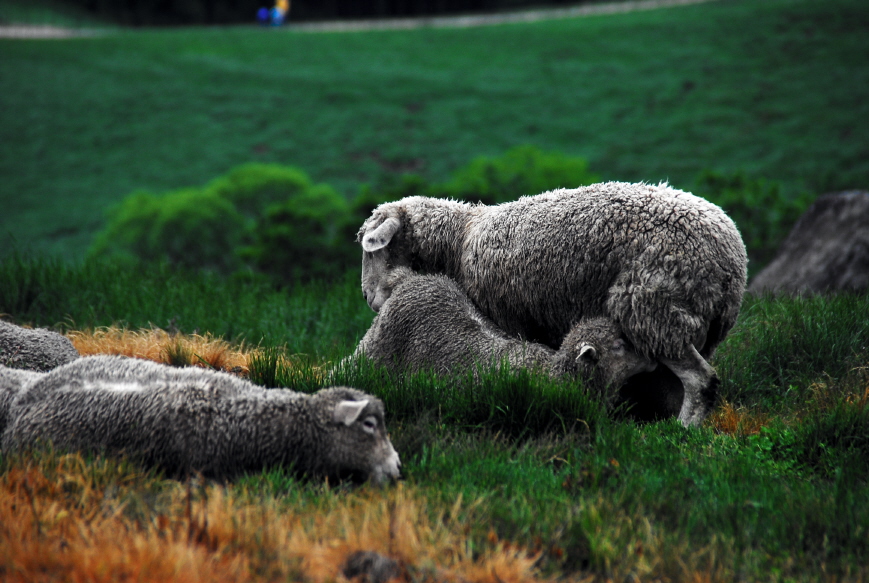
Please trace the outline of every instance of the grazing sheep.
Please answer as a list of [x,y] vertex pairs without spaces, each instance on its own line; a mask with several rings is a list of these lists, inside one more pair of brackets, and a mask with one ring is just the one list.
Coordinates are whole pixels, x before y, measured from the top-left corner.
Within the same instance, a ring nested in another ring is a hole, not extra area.
[[620,328],[611,319],[603,317],[583,319],[573,327],[563,341],[561,347],[553,357],[550,370],[553,376],[570,376],[579,377],[586,381],[596,381],[601,390],[607,390],[607,400],[612,403],[619,389],[626,384],[629,379],[641,373],[654,371],[657,367],[657,363],[634,350],[624,337]]
[[8,415],[12,402],[15,398],[23,389],[27,383],[42,377],[46,373],[10,368],[0,365],[0,437],[7,423]]
[[541,344],[522,341],[508,336],[483,315],[454,281],[442,275],[420,276],[405,267],[390,271],[393,290],[351,358],[366,357],[393,370],[419,371],[425,369],[444,374],[465,370],[479,363],[496,363],[505,360],[513,367],[537,368],[556,376],[572,376],[580,378],[603,395],[609,404],[616,402],[619,389],[633,376],[656,369],[657,363],[633,350],[616,324],[607,318],[599,317],[581,321],[573,327],[558,351]]
[[45,329],[29,329],[17,326],[0,320],[0,365],[23,369],[39,371],[47,371],[72,361],[80,357],[70,340],[55,332]]
[[638,352],[667,366],[682,382],[685,397],[678,417],[684,425],[699,425],[714,404],[715,373],[707,361],[736,321],[745,287],[747,260],[744,244],[734,224],[720,208],[700,198],[665,185],[653,185],[609,182],[571,190],[561,189],[491,207],[423,197],[411,197],[378,206],[358,231],[363,250],[362,290],[369,305],[377,312],[392,292],[390,271],[403,266],[422,273],[440,273],[454,279],[481,311],[509,335],[558,347],[576,321],[599,316],[611,318]]
[[278,389],[268,390],[228,374],[194,367],[179,369],[147,361],[114,356],[87,357],[54,370],[27,386],[12,403],[8,424],[1,440],[4,452],[33,446],[42,441],[51,441],[57,448],[126,454],[146,464],[158,466],[174,476],[201,471],[205,476],[222,479],[280,464],[293,467],[297,472],[321,477],[369,479],[378,483],[399,477],[400,461],[385,431],[383,406],[380,400],[352,388],[334,387],[309,395]]

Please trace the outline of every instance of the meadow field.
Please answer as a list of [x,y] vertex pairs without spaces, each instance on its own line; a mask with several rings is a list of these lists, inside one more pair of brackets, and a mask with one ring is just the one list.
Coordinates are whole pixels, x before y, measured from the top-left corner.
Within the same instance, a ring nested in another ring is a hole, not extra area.
[[712,360],[722,380],[721,401],[702,427],[688,431],[672,420],[640,425],[605,410],[578,385],[505,368],[483,369],[477,377],[397,376],[364,364],[326,376],[352,350],[375,316],[360,294],[358,262],[335,281],[280,286],[256,273],[197,273],[159,262],[136,264],[84,257],[110,206],[136,191],[165,192],[203,184],[248,161],[294,165],[353,199],[364,185],[387,185],[406,172],[440,182],[471,159],[527,144],[588,159],[591,170],[605,179],[659,181],[689,189],[702,171],[740,172],[778,182],[788,197],[869,186],[869,6],[855,0],[723,0],[678,9],[476,29],[314,34],[240,26],[220,29],[115,30],[105,35],[61,41],[0,40],[0,317],[22,325],[49,327],[68,335],[83,353],[120,352],[170,363],[242,369],[257,384],[312,392],[332,381],[352,385],[383,399],[392,440],[402,459],[403,481],[385,488],[317,483],[276,467],[226,484],[172,480],[133,461],[49,450],[0,456],[0,579],[7,581],[343,581],[342,566],[355,551],[374,551],[397,561],[400,581],[505,583],[541,581],[600,582],[869,581],[869,296],[746,297],[738,323]]
[[393,175],[411,171],[437,181],[479,155],[498,155],[523,143],[588,159],[591,170],[608,180],[664,180],[689,191],[701,170],[738,171],[781,182],[791,195],[865,186],[869,170],[869,90],[867,10],[863,0],[731,0],[670,9],[529,24],[476,28],[317,34],[249,27],[125,30],[59,42],[0,40],[0,255],[13,244],[80,259],[104,221],[107,207],[137,190],[157,192],[201,185],[244,162],[271,162],[294,166],[352,198],[363,183],[376,184]]

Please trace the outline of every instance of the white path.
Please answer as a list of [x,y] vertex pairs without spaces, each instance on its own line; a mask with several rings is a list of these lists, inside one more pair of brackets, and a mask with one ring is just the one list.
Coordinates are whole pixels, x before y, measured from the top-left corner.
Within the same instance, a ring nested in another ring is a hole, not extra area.
[[[515,23],[522,23],[622,13],[704,3],[715,0],[627,0],[627,1],[580,5],[572,7],[518,11],[497,14],[369,20],[355,20],[290,23],[282,28],[286,30],[311,33],[318,32],[350,32],[376,30],[402,30],[426,28],[463,28]],[[13,25],[0,25],[0,38],[25,39],[61,39],[111,33],[106,30],[63,28],[49,25]]]

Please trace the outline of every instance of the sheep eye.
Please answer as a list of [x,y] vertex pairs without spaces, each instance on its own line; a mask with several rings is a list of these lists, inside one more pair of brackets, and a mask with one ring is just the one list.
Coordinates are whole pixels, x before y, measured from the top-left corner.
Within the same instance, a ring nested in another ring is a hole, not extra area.
[[377,427],[377,421],[376,417],[372,416],[368,416],[362,421],[363,429],[368,433],[372,434],[376,431]]

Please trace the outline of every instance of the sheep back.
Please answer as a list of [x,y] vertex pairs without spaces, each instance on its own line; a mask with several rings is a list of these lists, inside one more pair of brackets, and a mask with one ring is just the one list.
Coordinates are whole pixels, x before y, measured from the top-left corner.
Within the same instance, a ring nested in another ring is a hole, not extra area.
[[0,365],[0,437],[8,422],[8,416],[13,401],[23,390],[26,384],[42,377],[46,373],[19,369],[10,368]]
[[364,356],[391,369],[412,371],[431,370],[440,374],[454,373],[481,364],[495,364],[504,360],[513,366],[530,368],[547,367],[555,351],[547,347],[510,337],[498,328],[474,306],[464,291],[451,279],[442,275],[417,275],[405,267],[390,272],[392,294],[382,307],[357,348],[354,357]]
[[80,356],[69,339],[55,332],[45,329],[30,329],[17,326],[0,320],[0,365],[17,368],[44,372],[75,360]]

